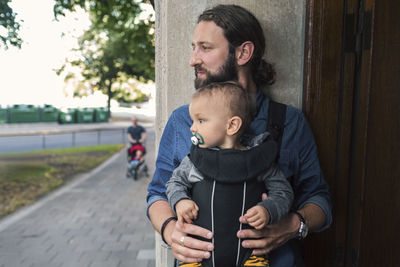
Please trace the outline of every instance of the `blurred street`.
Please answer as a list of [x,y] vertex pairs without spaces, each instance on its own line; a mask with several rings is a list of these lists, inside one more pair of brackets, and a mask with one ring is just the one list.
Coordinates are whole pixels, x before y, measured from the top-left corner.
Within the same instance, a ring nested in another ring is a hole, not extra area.
[[[116,121],[97,123],[87,123],[59,124],[55,122],[51,123],[16,123],[0,124],[0,154],[4,153],[21,152],[45,149],[61,148],[113,144],[127,144],[126,129],[131,125],[130,116]],[[153,127],[153,119],[138,116],[141,126],[148,127]],[[132,114],[127,114],[131,116]]]
[[[154,131],[151,124],[145,124],[148,133],[146,162],[149,168],[150,177],[141,175],[137,181],[125,177],[127,162],[125,149],[112,157],[100,166],[89,173],[78,176],[68,184],[39,200],[35,204],[26,207],[0,220],[0,267],[63,267],[67,266],[91,267],[102,266],[106,267],[143,266],[155,266],[154,231],[145,214],[147,185],[151,179],[154,168]],[[36,125],[36,129],[27,127],[26,131],[41,131],[45,129],[49,130],[47,126]],[[2,125],[2,133],[6,132],[6,126]],[[9,125],[8,132],[12,128],[17,126]],[[89,127],[98,127],[98,124],[93,124]],[[81,128],[90,126],[74,125]],[[60,127],[53,124],[54,128]]]

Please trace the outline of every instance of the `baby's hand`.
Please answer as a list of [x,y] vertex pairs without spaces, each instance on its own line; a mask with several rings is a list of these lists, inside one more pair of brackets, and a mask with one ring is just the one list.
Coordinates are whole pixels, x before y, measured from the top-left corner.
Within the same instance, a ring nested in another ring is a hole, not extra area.
[[198,207],[194,201],[187,199],[183,199],[179,201],[178,201],[176,205],[175,206],[176,212],[178,219],[178,224],[179,222],[182,226],[184,222],[189,223],[193,223],[192,219],[193,220],[197,218],[199,208]]
[[258,230],[262,229],[268,224],[270,216],[269,217],[269,213],[264,207],[257,205],[248,210],[245,215],[244,215],[248,223],[253,227]]

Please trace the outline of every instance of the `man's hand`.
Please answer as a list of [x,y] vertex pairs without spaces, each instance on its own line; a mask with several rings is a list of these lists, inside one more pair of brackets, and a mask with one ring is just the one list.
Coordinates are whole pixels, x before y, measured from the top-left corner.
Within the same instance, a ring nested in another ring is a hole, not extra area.
[[[264,255],[268,253],[274,249],[282,245],[289,240],[296,237],[300,226],[300,222],[298,217],[292,213],[290,213],[277,223],[267,226],[260,230],[252,229],[241,230],[237,233],[238,238],[245,239],[252,238],[252,240],[246,240],[242,241],[242,246],[246,248],[254,248],[253,253],[255,255]],[[243,223],[247,223],[246,219],[243,215],[239,220]]]
[[258,230],[260,230],[264,228],[268,223],[270,218],[269,213],[265,208],[259,205],[256,205],[248,210],[244,216],[248,224]]
[[[293,213],[289,213],[277,223],[267,226],[261,230],[251,229],[242,230],[238,231],[237,236],[238,238],[245,239],[251,238],[253,240],[244,240],[241,245],[246,248],[254,248],[253,253],[255,255],[263,255],[284,244],[289,240],[298,236],[298,231],[300,227],[300,220],[298,216]],[[310,230],[318,229],[324,225],[326,217],[321,208],[312,203],[307,203],[300,211],[305,219]],[[245,216],[241,216],[238,220],[242,223],[248,224]],[[265,193],[261,196],[263,201],[268,198]]]
[[[211,252],[214,248],[213,244],[210,242],[201,241],[192,237],[188,236],[188,234],[202,237],[210,240],[213,236],[212,232],[199,226],[193,224],[189,224],[185,223],[181,226],[180,224],[176,223],[171,234],[171,246],[174,257],[179,260],[188,263],[199,262],[210,257],[211,255],[210,250]],[[184,237],[183,245],[181,243],[181,239],[183,235]]]
[[[185,224],[181,227],[176,221],[172,220],[166,226],[163,233],[163,236],[167,244],[171,246],[173,254],[175,258],[185,262],[198,262],[205,258],[209,258],[214,247],[212,243],[198,240],[196,238],[187,236],[189,234],[196,236],[202,237],[210,240],[213,236],[212,232],[201,227],[191,224]],[[162,225],[166,219],[174,215],[174,214],[167,201],[161,200],[153,203],[149,209],[149,215],[155,229],[160,233]],[[180,241],[183,235],[184,237],[183,247]]]
[[[242,246],[246,248],[254,248],[252,253],[255,255],[264,255],[268,253],[274,249],[282,245],[289,240],[297,236],[298,230],[300,226],[300,222],[297,216],[291,213],[287,215],[277,223],[271,225],[267,225],[262,229],[254,229],[240,230],[237,234],[238,238],[245,239],[252,238],[252,240],[246,240],[242,241]],[[245,216],[241,216],[238,220],[242,223],[249,224],[249,222]],[[263,201],[267,199],[267,194],[264,193],[262,196]]]
[[193,223],[192,219],[193,220],[197,218],[199,208],[198,207],[195,202],[189,199],[183,199],[179,201],[178,201],[175,206],[176,212],[178,218],[178,222],[182,227],[184,222],[189,223]]

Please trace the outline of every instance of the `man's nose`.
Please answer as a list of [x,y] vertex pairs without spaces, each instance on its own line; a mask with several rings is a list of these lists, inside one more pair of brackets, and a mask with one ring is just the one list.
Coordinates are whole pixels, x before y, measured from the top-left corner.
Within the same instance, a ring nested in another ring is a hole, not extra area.
[[197,65],[200,65],[201,63],[201,59],[198,53],[197,49],[194,49],[191,55],[190,60],[190,66],[193,67]]

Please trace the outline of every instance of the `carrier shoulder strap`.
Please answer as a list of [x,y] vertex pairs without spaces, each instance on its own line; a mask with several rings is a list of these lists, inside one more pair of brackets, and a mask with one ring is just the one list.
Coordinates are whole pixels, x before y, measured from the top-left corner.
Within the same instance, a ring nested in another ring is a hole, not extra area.
[[[286,118],[286,114],[287,106],[281,103],[270,100],[268,115],[268,123],[267,127],[268,131],[272,134],[274,139],[278,142],[278,154],[280,151],[281,144],[282,142],[282,138],[284,130],[284,125]],[[300,243],[298,239],[293,239],[287,242],[292,250],[294,255],[295,261],[297,267],[305,267],[303,255],[304,255],[303,251],[303,247],[301,243]]]
[[278,145],[278,151],[280,151],[281,144],[282,142],[282,138],[284,130],[284,126],[286,118],[286,112],[287,106],[284,104],[280,103],[270,100],[269,104],[268,117],[268,121],[267,130],[272,134],[273,138],[277,141]]

